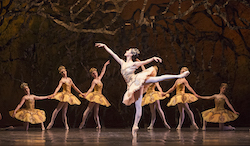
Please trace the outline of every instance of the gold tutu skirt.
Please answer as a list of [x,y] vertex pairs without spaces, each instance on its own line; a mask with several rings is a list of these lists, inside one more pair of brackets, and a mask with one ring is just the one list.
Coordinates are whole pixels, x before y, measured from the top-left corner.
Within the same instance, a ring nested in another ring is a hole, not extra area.
[[[106,99],[104,95],[103,95],[99,92],[94,91],[94,92],[89,93],[85,98],[86,99],[91,102],[94,102],[104,106],[109,107],[111,105],[107,99]],[[83,98],[84,98],[81,94],[78,95]]]
[[[15,118],[19,120],[24,122],[28,122],[32,124],[34,124],[43,123],[46,119],[45,112],[43,110],[35,109],[19,109],[16,113]],[[9,112],[10,116],[12,116],[14,112],[14,110],[10,111]]]
[[58,93],[53,97],[50,99],[55,99],[60,101],[61,102],[67,102],[71,105],[75,105],[73,104],[79,105],[81,104],[80,100],[75,96],[71,93],[69,92],[60,92]]
[[174,106],[180,103],[190,103],[194,102],[198,100],[198,98],[192,94],[188,93],[180,93],[182,94],[178,94],[172,97],[168,103],[167,106]]
[[215,108],[213,108],[202,112],[202,116],[203,118],[206,122],[219,123],[225,123],[231,121],[233,121],[238,118],[238,115],[228,110],[224,109],[219,110],[215,110]]
[[142,99],[142,105],[141,103],[142,106],[153,103],[158,100],[162,100],[166,98],[167,97],[169,97],[169,94],[167,94],[164,96],[161,95],[161,92],[157,91],[153,91],[149,93],[146,93]]

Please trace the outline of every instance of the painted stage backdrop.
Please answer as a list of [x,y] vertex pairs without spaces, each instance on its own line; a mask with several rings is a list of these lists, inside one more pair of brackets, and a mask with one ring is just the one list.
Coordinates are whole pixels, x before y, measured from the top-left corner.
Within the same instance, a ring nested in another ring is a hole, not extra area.
[[[126,106],[122,103],[122,98],[127,86],[120,73],[120,66],[104,49],[94,47],[95,42],[103,42],[122,58],[126,50],[130,47],[137,47],[141,52],[139,59],[143,60],[157,55],[163,59],[163,63],[152,63],[146,66],[158,65],[159,69],[158,75],[165,74],[178,74],[181,66],[187,66],[191,73],[187,78],[190,84],[199,95],[212,95],[219,92],[219,87],[222,82],[229,83],[229,89],[226,95],[235,109],[241,114],[238,119],[230,124],[237,127],[244,126],[250,126],[250,99],[249,94],[250,84],[250,3],[246,0],[0,0],[0,7],[0,112],[4,118],[0,121],[0,128],[11,125],[18,126],[23,124],[19,121],[10,117],[8,111],[15,109],[24,93],[19,87],[22,82],[28,82],[32,94],[41,95],[52,94],[57,86],[61,76],[56,69],[63,64],[67,69],[68,75],[82,92],[86,92],[89,88],[92,80],[88,70],[92,67],[97,67],[99,74],[103,65],[107,60],[111,60],[103,79],[103,93],[110,102],[112,107],[100,107],[100,116],[102,127],[113,128],[131,127],[133,122],[135,110],[134,105]],[[78,127],[81,121],[82,115],[88,104],[87,100],[80,98],[82,104],[78,106],[69,106],[68,113],[68,120],[71,128]],[[198,125],[201,127],[201,111],[214,107],[213,100],[200,100],[190,105]],[[179,114],[177,107],[167,107],[168,98],[160,101],[168,122],[173,129],[177,126]],[[36,101],[36,108],[46,110],[46,118],[45,127],[49,123],[52,113],[59,101],[49,100]],[[144,106],[140,127],[148,126],[150,122],[150,113],[149,106]],[[160,82],[160,84],[165,92],[173,85],[175,80]],[[92,114],[87,120],[86,127],[96,127]],[[58,114],[54,127],[63,127],[61,120],[61,113]],[[155,127],[164,127],[158,114]],[[190,122],[187,114],[183,126],[189,126]],[[79,95],[72,89],[72,93],[77,96]],[[175,94],[171,92],[171,97]]]

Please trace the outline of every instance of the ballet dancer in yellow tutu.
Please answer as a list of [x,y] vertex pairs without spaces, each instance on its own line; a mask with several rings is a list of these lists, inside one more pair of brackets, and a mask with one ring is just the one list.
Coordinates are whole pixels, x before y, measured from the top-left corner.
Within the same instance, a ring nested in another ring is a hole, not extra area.
[[[166,121],[165,116],[160,104],[160,100],[162,100],[169,96],[169,94],[165,94],[162,90],[161,86],[160,86],[159,82],[150,84],[147,89],[146,93],[142,99],[142,106],[146,105],[148,104],[150,108],[151,116],[151,121],[150,126],[146,129],[151,130],[152,130],[154,126],[154,124],[156,120],[156,108],[160,116],[163,121],[165,127],[169,129],[171,129],[169,125]],[[153,71],[152,76],[156,76],[157,74],[158,68],[157,66],[153,66],[155,70]],[[142,67],[141,65],[142,70],[146,70],[146,69],[143,64]],[[155,88],[156,86],[159,91],[155,91]],[[136,61],[141,61],[138,59],[136,59]]]
[[[172,87],[166,92],[164,93],[169,94],[172,92],[176,89],[176,95],[172,97],[167,105],[168,106],[173,106],[177,105],[180,115],[179,119],[179,123],[176,129],[179,130],[180,130],[184,121],[185,115],[184,110],[186,111],[192,123],[191,128],[195,129],[199,129],[195,121],[193,113],[190,109],[188,103],[190,103],[194,102],[198,100],[196,92],[193,90],[186,79],[187,78],[179,78],[181,79],[177,79]],[[189,70],[188,69],[187,67],[182,67],[180,71],[180,73],[182,73]],[[188,90],[194,94],[186,93],[185,92],[185,88],[186,86]]]
[[[34,124],[41,124],[41,129],[44,130],[45,130],[43,122],[46,120],[45,112],[43,110],[35,109],[35,100],[40,100],[50,98],[53,96],[38,96],[30,94],[30,90],[27,83],[22,83],[20,87],[23,89],[26,94],[26,95],[22,97],[21,101],[16,108],[16,109],[9,112],[10,116],[24,122],[24,127],[26,131],[27,131],[29,127],[29,123]],[[21,108],[24,103],[26,106],[25,108]]]
[[106,45],[102,43],[96,43],[95,46],[100,48],[104,48],[121,66],[121,75],[122,73],[124,79],[127,84],[127,90],[123,98],[123,103],[128,106],[132,104],[133,103],[135,103],[136,112],[135,114],[135,118],[132,130],[132,135],[135,136],[138,129],[139,129],[138,124],[142,114],[142,105],[141,107],[142,98],[144,87],[144,85],[157,82],[175,78],[181,78],[186,76],[190,74],[189,73],[188,71],[182,74],[178,75],[164,75],[152,77],[151,74],[154,70],[153,66],[145,70],[136,74],[134,73],[136,69],[141,66],[149,63],[153,61],[159,62],[163,62],[162,61],[159,57],[153,57],[149,59],[140,62],[136,61],[134,62],[132,58],[133,56],[137,56],[140,52],[137,48],[132,48],[128,49],[124,55],[126,58],[126,62],[122,59],[116,54]]
[[[206,99],[214,99],[215,104],[215,108],[210,109],[202,112],[203,122],[203,126],[202,130],[206,130],[206,126],[207,122],[218,123],[219,123],[219,129],[222,130],[233,130],[236,128],[229,125],[230,126],[224,126],[224,123],[231,121],[233,121],[238,118],[239,113],[235,111],[233,107],[230,103],[228,99],[224,94],[228,86],[226,83],[222,83],[220,87],[220,92],[219,94],[215,94],[211,96],[199,96],[199,98]],[[228,106],[233,112],[230,111],[224,108],[225,101]]]
[[[55,110],[53,111],[50,123],[49,124],[46,129],[51,129],[54,123],[56,117],[59,111],[62,109],[62,119],[65,126],[65,129],[69,129],[69,127],[67,121],[67,115],[68,104],[72,105],[77,104],[75,105],[80,105],[81,103],[79,99],[71,93],[71,86],[78,93],[83,95],[83,93],[76,87],[71,78],[67,76],[67,71],[65,67],[64,66],[60,66],[58,69],[59,72],[62,76],[61,80],[60,80],[58,85],[53,94],[52,100],[53,99],[57,99],[56,100],[60,101],[57,106]],[[61,87],[63,87],[63,91],[61,92],[57,92],[59,91]]]
[[[89,101],[88,107],[87,108],[83,114],[82,121],[80,124],[79,129],[82,129],[85,124],[87,118],[90,111],[94,108],[94,119],[97,125],[96,129],[97,128],[100,129],[101,127],[101,125],[99,119],[99,114],[98,116],[99,110],[99,105],[102,105],[108,107],[110,106],[110,104],[107,99],[103,96],[102,92],[103,84],[101,81],[101,80],[105,73],[107,65],[111,62],[109,61],[107,61],[104,65],[100,75],[98,77],[98,73],[96,68],[91,68],[89,72],[90,72],[93,78],[94,78],[91,84],[91,86],[87,92],[83,94],[85,96],[80,95],[80,97],[83,97]],[[94,92],[93,90],[94,88]]]

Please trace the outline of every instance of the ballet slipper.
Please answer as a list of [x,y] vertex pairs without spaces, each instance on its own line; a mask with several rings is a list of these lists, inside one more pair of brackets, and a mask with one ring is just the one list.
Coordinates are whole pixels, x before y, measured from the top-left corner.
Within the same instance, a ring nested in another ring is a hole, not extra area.
[[96,129],[101,129],[101,126],[97,126]]
[[197,125],[195,124],[194,124],[190,126],[191,129],[198,130],[199,129]]
[[84,125],[83,121],[82,123],[81,121],[79,128],[80,129],[82,129]]
[[51,129],[54,123],[50,122],[46,129],[48,130]]
[[148,128],[147,126],[147,130],[153,130],[154,129],[152,125],[151,124]]
[[68,130],[69,130],[69,126],[67,125],[65,125],[65,129]]
[[170,131],[171,127],[167,124],[164,124],[165,128],[169,129]]
[[133,137],[137,137],[137,132],[139,128],[138,126],[133,126],[132,131],[132,135]]
[[181,126],[178,125],[176,129],[177,130],[181,130]]

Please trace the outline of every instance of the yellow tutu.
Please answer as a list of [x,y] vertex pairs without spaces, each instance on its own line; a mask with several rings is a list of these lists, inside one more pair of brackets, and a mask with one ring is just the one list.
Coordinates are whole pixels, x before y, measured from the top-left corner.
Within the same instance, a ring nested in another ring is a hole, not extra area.
[[238,115],[224,108],[224,106],[225,100],[221,98],[222,99],[215,99],[215,108],[210,109],[202,112],[202,116],[203,118],[206,122],[221,123],[225,123],[231,121],[233,121],[238,118]]
[[181,93],[183,94],[178,94],[172,97],[168,103],[167,106],[174,106],[180,103],[190,103],[194,102],[198,100],[198,98],[192,94],[188,93]]
[[[103,85],[100,81],[100,83],[96,84],[94,88],[94,92],[89,93],[85,98],[86,99],[91,102],[94,102],[104,106],[109,107],[111,105],[105,97],[101,92],[102,90]],[[79,94],[79,96],[83,98],[83,96]]]
[[169,97],[169,94],[167,94],[164,96],[161,95],[161,92],[157,91],[155,91],[155,84],[153,84],[149,86],[146,93],[142,99],[142,104],[141,104],[142,106],[153,103],[158,100],[162,100],[166,98],[167,97]]
[[75,96],[71,93],[67,92],[63,92],[65,91],[57,93],[53,98],[50,99],[55,99],[60,101],[61,102],[67,102],[71,105],[75,105],[73,104],[79,105],[81,104],[80,100]]
[[71,85],[66,83],[63,83],[62,88],[63,86],[63,92],[59,92],[53,97],[50,99],[55,99],[60,101],[61,102],[67,102],[71,105],[75,105],[73,104],[79,105],[81,104],[80,100],[75,96],[71,93]]
[[[45,112],[43,110],[35,109],[34,106],[34,100],[27,100],[25,101],[26,107],[26,108],[19,109],[16,113],[15,116],[15,118],[19,120],[24,122],[28,122],[32,124],[34,124],[43,123],[46,119]],[[10,116],[12,116],[14,112],[14,110],[10,111],[9,112]]]

